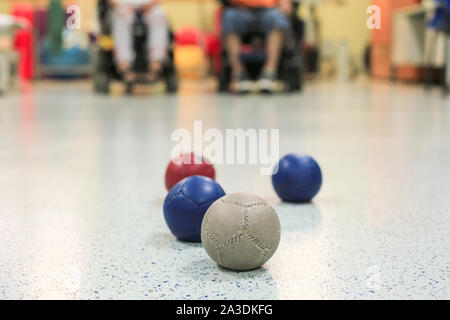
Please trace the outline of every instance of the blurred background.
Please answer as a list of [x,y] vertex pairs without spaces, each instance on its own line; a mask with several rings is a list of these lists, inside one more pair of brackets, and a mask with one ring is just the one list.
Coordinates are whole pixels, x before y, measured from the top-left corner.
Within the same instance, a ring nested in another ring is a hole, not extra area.
[[[445,68],[449,59],[448,0],[297,0],[296,13],[302,24],[300,47],[303,62],[302,75],[305,82],[335,79],[342,81],[353,81],[360,77],[421,84],[425,86],[438,86],[446,90]],[[63,81],[78,79],[88,81],[95,73],[98,48],[108,46],[102,37],[102,30],[98,2],[93,0],[0,0],[0,49],[1,91],[20,90],[16,83],[28,82],[32,84],[42,80]],[[163,0],[162,4],[167,15],[174,38],[173,43],[174,64],[180,81],[186,80],[193,81],[208,79],[208,90],[214,90],[220,70],[221,41],[220,36],[220,20],[221,2],[214,0]],[[74,4],[80,9],[80,22],[72,31],[64,26],[51,26],[52,6],[59,1],[68,20],[75,11],[67,10]],[[62,34],[62,51],[57,54],[52,53],[51,42],[55,32]],[[376,27],[376,10],[371,12],[371,5],[376,5],[380,10],[379,30]],[[119,85],[108,83],[108,91],[120,93]],[[369,28],[370,22],[375,29]]]
[[[293,32],[283,42],[278,88],[282,94],[237,96],[226,94],[231,79],[221,34],[221,19],[225,3],[215,0],[161,0],[171,31],[169,52],[161,80],[129,86],[118,73],[113,62],[117,53],[111,30],[111,16],[105,0],[0,0],[0,299],[52,299],[56,298],[123,299],[149,298],[204,299],[430,299],[449,298],[450,190],[450,100],[447,93],[450,80],[450,0],[292,0],[295,10],[289,15]],[[217,179],[226,192],[252,192],[272,203],[279,214],[284,236],[277,254],[264,269],[235,274],[218,269],[199,245],[175,241],[165,223],[162,208],[165,196],[164,175],[175,141],[171,140],[175,129],[187,129],[195,138],[194,122],[202,121],[203,129],[217,129],[224,133],[231,128],[280,129],[279,144],[280,155],[305,152],[318,160],[325,176],[321,192],[312,204],[296,205],[281,203],[272,187],[270,177],[260,175],[260,166],[217,164]],[[250,66],[261,66],[263,41],[256,32],[245,39],[240,52]],[[137,17],[132,27],[137,70],[145,66],[145,26]]]

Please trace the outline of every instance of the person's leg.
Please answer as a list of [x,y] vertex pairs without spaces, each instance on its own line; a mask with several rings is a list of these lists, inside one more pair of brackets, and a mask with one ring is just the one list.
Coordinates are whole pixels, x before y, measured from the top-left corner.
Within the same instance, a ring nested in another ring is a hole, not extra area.
[[276,73],[278,66],[282,47],[283,39],[283,31],[280,29],[273,29],[267,36],[267,59],[264,68],[268,73]]
[[133,10],[125,6],[117,5],[114,10],[114,18],[112,22],[112,32],[115,48],[115,59],[120,72],[124,75],[125,80],[132,82],[135,76],[131,70],[131,66],[134,56],[132,45],[132,25],[134,17]]
[[225,46],[230,64],[231,65],[234,90],[241,93],[249,92],[251,84],[246,76],[245,71],[240,60],[241,39],[241,35],[248,31],[248,26],[254,18],[248,10],[237,8],[225,8],[222,18],[222,29]]
[[150,62],[149,71],[150,69],[149,80],[152,81],[156,80],[163,68],[163,63],[166,58],[169,47],[169,25],[164,11],[162,7],[158,5],[156,5],[146,13],[146,19],[149,29],[149,38],[148,45]]
[[225,36],[225,45],[227,50],[228,56],[232,70],[233,75],[236,76],[242,73],[243,72],[243,68],[240,59],[240,54],[241,40],[239,35],[230,33]]
[[268,9],[263,12],[261,18],[262,27],[267,36],[266,50],[267,58],[262,74],[258,83],[261,91],[268,92],[272,92],[275,87],[276,74],[277,72],[283,44],[283,34],[290,26],[287,18],[277,7],[272,9]]
[[222,30],[225,43],[225,47],[227,51],[229,60],[234,74],[236,75],[242,72],[243,68],[239,58],[240,53],[241,41],[241,35],[247,31],[248,27],[249,21],[251,17],[248,10],[237,8],[226,8],[223,13],[222,20]]

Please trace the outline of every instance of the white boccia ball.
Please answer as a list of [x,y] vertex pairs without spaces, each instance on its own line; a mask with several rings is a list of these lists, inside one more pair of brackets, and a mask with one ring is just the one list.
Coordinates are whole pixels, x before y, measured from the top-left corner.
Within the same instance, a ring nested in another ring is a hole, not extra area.
[[275,252],[280,242],[280,224],[278,216],[272,207],[264,200],[254,195],[246,193],[237,193],[227,195],[215,201],[207,211],[203,219],[201,230],[201,236],[202,244],[208,254],[216,263],[225,268],[238,271],[244,271],[258,268],[271,258]]

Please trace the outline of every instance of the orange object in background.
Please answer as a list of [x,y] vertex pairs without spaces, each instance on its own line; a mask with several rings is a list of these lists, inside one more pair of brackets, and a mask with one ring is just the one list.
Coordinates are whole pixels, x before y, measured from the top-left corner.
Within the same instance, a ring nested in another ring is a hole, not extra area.
[[406,81],[411,81],[415,82],[418,81],[422,81],[424,78],[424,69],[421,67],[419,67],[411,65],[403,65],[396,68],[396,78],[397,80]]
[[13,5],[11,14],[16,17],[19,17],[28,21],[29,23],[29,28],[25,29],[18,30],[15,35],[14,44],[15,49],[18,51],[19,57],[18,72],[21,79],[25,80],[29,80],[33,78],[34,74],[34,47],[32,31],[33,30],[34,14],[34,9],[32,5],[20,4],[18,5]]
[[[382,28],[378,30],[373,30],[372,37],[371,68],[372,75],[376,77],[387,78],[391,77],[391,45],[393,29],[392,20],[394,10],[421,3],[421,0],[373,0],[373,4],[379,6],[381,10],[381,22]],[[411,81],[415,81],[420,79],[422,74],[421,68],[413,66],[397,66],[395,77],[400,80]]]
[[187,45],[183,46],[176,46],[174,52],[175,63],[179,76],[183,78],[197,79],[204,75],[206,71],[207,67],[204,54],[204,51],[201,47],[193,45]]
[[178,31],[175,36],[175,46],[174,55],[176,68],[180,77],[185,78],[197,79],[204,75],[207,68],[205,57],[205,50],[204,48],[205,38],[202,32],[195,28],[187,27]]

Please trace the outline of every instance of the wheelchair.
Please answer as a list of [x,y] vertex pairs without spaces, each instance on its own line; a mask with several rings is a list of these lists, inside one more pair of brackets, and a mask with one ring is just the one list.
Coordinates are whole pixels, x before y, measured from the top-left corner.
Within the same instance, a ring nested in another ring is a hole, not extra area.
[[[110,90],[110,83],[115,80],[124,81],[116,66],[114,59],[114,44],[112,38],[112,9],[108,3],[108,0],[100,0],[98,3],[98,16],[100,23],[100,34],[96,40],[96,49],[93,80],[95,92],[108,94]],[[134,85],[142,83],[145,84],[149,82],[143,79],[148,70],[149,63],[147,49],[147,26],[144,20],[143,13],[138,11],[132,28],[133,40],[133,46],[135,53],[135,59],[132,66],[133,71],[136,73],[137,77],[136,81],[130,82],[126,82],[126,94],[132,94]],[[178,78],[175,66],[173,47],[173,34],[171,30],[169,35],[171,45],[166,59],[164,62],[160,78],[165,84],[165,89],[167,93],[176,93],[178,90]]]
[[[282,50],[277,74],[278,80],[282,82],[284,92],[299,92],[302,90],[304,81],[304,60],[302,52],[302,47],[304,36],[304,23],[296,14],[299,5],[299,1],[293,1],[293,12],[289,18],[291,29],[285,32]],[[257,81],[266,60],[265,47],[265,35],[258,30],[258,25],[250,26],[250,31],[241,38],[242,44],[240,58],[251,81]],[[221,56],[221,70],[216,74],[218,85],[218,91],[224,93],[229,92],[230,84],[232,80],[232,69],[224,47]],[[222,1],[223,9],[230,5],[226,1]]]

